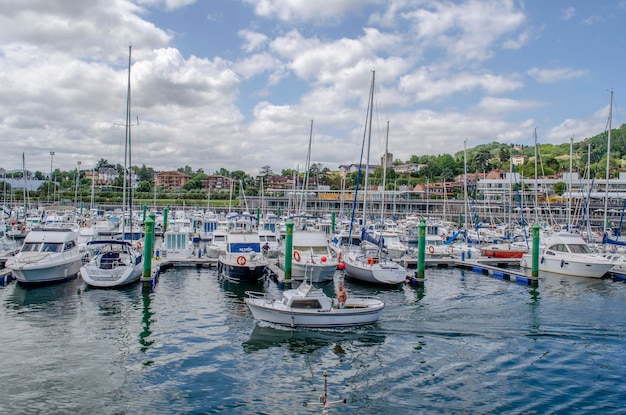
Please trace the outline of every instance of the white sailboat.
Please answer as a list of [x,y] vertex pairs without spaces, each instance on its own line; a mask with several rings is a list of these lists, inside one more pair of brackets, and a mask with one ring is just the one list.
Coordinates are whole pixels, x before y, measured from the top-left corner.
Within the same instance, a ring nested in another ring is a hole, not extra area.
[[[362,228],[361,235],[361,244],[357,246],[348,244],[342,247],[342,257],[345,268],[345,273],[350,277],[362,281],[370,283],[389,285],[394,285],[399,284],[405,281],[407,277],[407,271],[399,264],[391,260],[384,250],[382,240],[374,241],[373,245],[362,241],[372,239]],[[375,73],[373,70],[369,101],[367,131],[367,151],[365,173],[363,205],[363,226],[365,226],[366,220],[367,192],[368,184],[369,156],[369,151],[371,139],[371,128],[374,97]],[[354,207],[353,209],[350,233],[352,233],[352,227],[354,223]],[[348,236],[348,240],[352,239]],[[355,197],[358,190],[355,193]]]
[[[122,240],[98,239],[89,242],[87,246],[90,253],[90,260],[80,268],[81,278],[90,286],[102,288],[107,288],[126,285],[138,281],[142,274],[143,262],[143,256],[140,243],[135,247],[130,242]],[[133,228],[131,167],[132,165],[131,140],[131,55],[132,47],[129,47],[127,104],[126,121],[124,185],[124,210],[128,203],[129,214],[128,229],[132,235]],[[124,233],[125,216],[123,213],[122,218],[122,230]],[[136,240],[131,235],[130,240]]]

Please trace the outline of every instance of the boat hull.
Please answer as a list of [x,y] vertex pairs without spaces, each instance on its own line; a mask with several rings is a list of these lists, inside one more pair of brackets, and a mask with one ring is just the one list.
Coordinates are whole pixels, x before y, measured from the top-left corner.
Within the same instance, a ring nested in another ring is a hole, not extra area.
[[522,258],[523,255],[527,253],[527,251],[508,250],[486,249],[481,249],[481,254],[490,258],[500,258],[504,259],[511,258]]
[[[602,278],[614,265],[610,263],[595,263],[592,261],[586,262],[582,259],[573,260],[572,258],[562,257],[551,258],[547,256],[541,256],[539,262],[539,271],[579,277],[596,278]],[[532,268],[532,254],[524,254],[519,265],[525,268]]]
[[338,263],[336,262],[330,263],[326,265],[318,264],[299,264],[292,261],[292,279],[297,280],[304,280],[306,276],[307,281],[315,283],[330,281],[334,280],[334,276]]
[[82,263],[82,256],[77,256],[66,262],[52,265],[37,264],[25,264],[18,262],[13,262],[9,264],[13,276],[18,282],[26,284],[39,284],[57,282],[75,278],[80,270]]
[[90,286],[100,288],[110,288],[124,286],[138,281],[142,274],[142,263],[131,266],[122,266],[114,269],[104,270],[95,265],[86,265],[81,268],[80,273],[81,278]]
[[356,299],[346,304],[345,308],[325,311],[314,310],[307,312],[290,309],[281,309],[278,302],[269,302],[265,300],[256,298],[246,298],[245,301],[255,319],[283,326],[309,328],[327,328],[348,327],[373,324],[379,319],[381,313],[384,308],[384,304],[380,301],[370,299],[371,303],[366,303],[360,302]]

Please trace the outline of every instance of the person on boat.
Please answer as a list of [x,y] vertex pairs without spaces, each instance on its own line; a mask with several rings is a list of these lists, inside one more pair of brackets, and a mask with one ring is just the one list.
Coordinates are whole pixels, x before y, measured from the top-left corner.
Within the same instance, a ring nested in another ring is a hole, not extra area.
[[344,288],[343,284],[339,284],[338,287],[337,292],[337,296],[338,308],[343,308],[347,299],[347,294]]
[[270,248],[268,241],[267,243],[266,241],[262,248],[263,254],[264,256],[268,256]]

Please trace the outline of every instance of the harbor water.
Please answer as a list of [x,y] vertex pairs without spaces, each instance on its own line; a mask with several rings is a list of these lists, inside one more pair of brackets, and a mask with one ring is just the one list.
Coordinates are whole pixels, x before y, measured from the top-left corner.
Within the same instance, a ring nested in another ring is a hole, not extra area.
[[[370,295],[384,299],[386,306],[378,323],[370,326],[337,330],[294,330],[255,322],[243,301],[246,290],[267,291],[278,297],[280,290],[273,282],[243,285],[218,279],[216,269],[174,268],[163,272],[152,293],[143,293],[140,284],[117,290],[90,289],[79,279],[43,287],[26,287],[13,282],[0,287],[0,340],[3,348],[0,363],[0,414],[302,414],[323,412],[318,399],[323,392],[325,370],[331,402],[329,413],[345,414],[496,413],[551,413],[555,414],[626,413],[625,346],[626,284],[608,279],[599,280],[558,276],[543,276],[535,288],[477,273],[451,268],[427,269],[424,287],[404,286],[391,289],[364,285],[345,279],[348,295]],[[326,293],[335,295],[333,282],[323,286]]]

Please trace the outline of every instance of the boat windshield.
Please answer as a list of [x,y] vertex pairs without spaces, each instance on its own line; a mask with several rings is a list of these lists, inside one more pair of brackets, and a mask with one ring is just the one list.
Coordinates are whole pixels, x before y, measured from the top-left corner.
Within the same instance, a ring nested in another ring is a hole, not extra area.
[[37,252],[40,250],[41,244],[42,243],[24,243],[24,244],[21,250],[23,252]]
[[43,252],[52,252],[56,253],[62,251],[63,244],[61,243],[43,243],[43,246],[41,250]]

